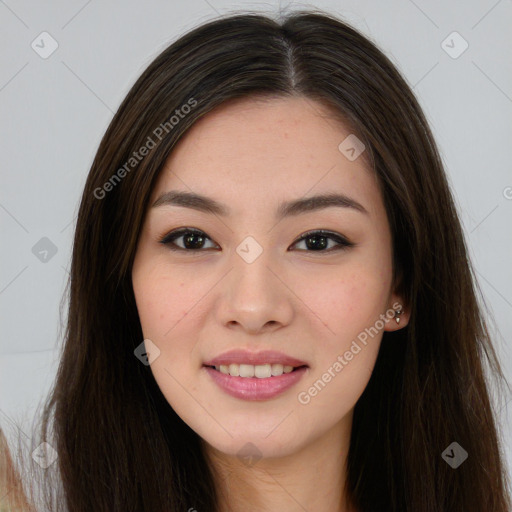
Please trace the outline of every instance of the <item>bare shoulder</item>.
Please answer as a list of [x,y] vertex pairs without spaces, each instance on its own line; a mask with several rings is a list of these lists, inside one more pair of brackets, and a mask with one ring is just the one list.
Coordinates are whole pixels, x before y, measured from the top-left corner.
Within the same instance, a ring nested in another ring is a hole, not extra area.
[[22,483],[14,465],[5,434],[0,427],[0,512],[34,512],[34,509],[30,505],[23,491]]

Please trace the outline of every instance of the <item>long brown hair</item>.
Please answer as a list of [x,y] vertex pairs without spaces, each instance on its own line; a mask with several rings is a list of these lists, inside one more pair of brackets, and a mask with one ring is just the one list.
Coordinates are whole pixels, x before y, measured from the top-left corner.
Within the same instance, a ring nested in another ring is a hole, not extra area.
[[[187,33],[158,55],[135,83],[114,116],[102,140],[88,176],[79,209],[71,263],[67,325],[58,375],[42,416],[41,438],[56,448],[60,495],[52,509],[74,512],[107,511],[217,511],[217,493],[197,434],[180,419],[164,398],[149,369],[133,355],[143,339],[131,282],[131,266],[152,188],[174,145],[198,119],[227,100],[244,97],[297,95],[326,104],[364,143],[382,191],[393,238],[394,271],[411,317],[407,327],[384,335],[372,377],[355,407],[346,486],[349,498],[360,511],[469,512],[508,512],[510,505],[509,488],[485,374],[485,364],[500,383],[505,379],[491,343],[464,237],[433,135],[413,93],[393,64],[371,41],[334,16],[317,11],[291,13],[279,22],[263,15],[243,13],[211,21]],[[454,441],[468,453],[468,458],[454,470],[441,455]],[[58,491],[47,489],[47,500]]]

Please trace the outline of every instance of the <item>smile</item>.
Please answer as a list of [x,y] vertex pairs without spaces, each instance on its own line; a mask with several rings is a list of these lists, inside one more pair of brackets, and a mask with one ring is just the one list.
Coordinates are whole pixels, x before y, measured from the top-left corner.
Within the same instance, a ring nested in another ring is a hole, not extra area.
[[295,368],[291,365],[275,364],[270,364],[270,363],[254,365],[250,364],[234,364],[214,366],[215,370],[219,371],[224,374],[236,377],[248,378],[252,377],[261,378],[266,378],[278,376],[292,372]]
[[243,364],[230,364],[229,366],[225,365],[221,365],[217,368],[212,366],[203,366],[203,368],[209,375],[215,384],[225,393],[233,397],[245,400],[267,400],[276,397],[293,386],[304,376],[308,369],[307,366],[294,367],[277,364],[247,365]]

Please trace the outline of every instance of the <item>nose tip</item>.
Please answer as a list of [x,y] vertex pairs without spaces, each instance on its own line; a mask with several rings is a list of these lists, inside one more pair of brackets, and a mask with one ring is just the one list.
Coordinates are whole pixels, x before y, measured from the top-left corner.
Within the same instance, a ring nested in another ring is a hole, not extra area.
[[256,261],[249,263],[239,258],[230,276],[224,283],[219,297],[220,301],[219,306],[220,318],[224,325],[231,328],[242,327],[247,333],[254,334],[272,331],[288,323],[291,319],[293,313],[286,287],[276,277],[275,272],[271,270],[265,254],[259,256]]
[[242,327],[247,334],[254,334],[254,335],[270,331],[278,326],[279,322],[274,320],[270,320],[262,324],[262,322],[257,319],[249,314],[244,317],[239,316],[237,320],[232,320],[228,322],[228,326],[234,327],[238,326]]

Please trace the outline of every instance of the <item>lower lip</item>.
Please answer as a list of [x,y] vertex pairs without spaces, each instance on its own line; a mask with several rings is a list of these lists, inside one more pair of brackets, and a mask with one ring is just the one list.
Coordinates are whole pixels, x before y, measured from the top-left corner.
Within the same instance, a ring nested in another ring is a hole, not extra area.
[[204,367],[207,372],[219,387],[228,394],[234,397],[246,400],[266,400],[277,396],[297,383],[303,376],[306,373],[307,367],[302,367],[289,373],[278,376],[265,378],[247,377],[236,377],[225,374],[210,367]]

